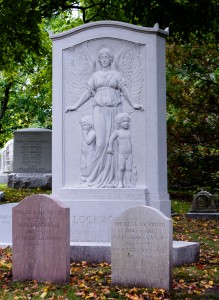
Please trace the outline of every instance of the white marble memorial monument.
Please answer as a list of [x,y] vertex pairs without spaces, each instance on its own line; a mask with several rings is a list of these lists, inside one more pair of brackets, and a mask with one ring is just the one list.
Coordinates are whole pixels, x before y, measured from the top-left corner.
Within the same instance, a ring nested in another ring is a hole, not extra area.
[[152,28],[146,28],[119,22],[109,21],[100,21],[81,26],[59,34],[51,34],[53,45],[53,160],[52,168],[53,182],[52,195],[64,202],[71,210],[71,241],[78,245],[97,243],[110,243],[110,224],[112,219],[128,208],[138,205],[147,205],[158,209],[169,217],[171,213],[169,197],[167,191],[166,132],[165,40],[168,34],[168,30],[161,30],[157,24]]

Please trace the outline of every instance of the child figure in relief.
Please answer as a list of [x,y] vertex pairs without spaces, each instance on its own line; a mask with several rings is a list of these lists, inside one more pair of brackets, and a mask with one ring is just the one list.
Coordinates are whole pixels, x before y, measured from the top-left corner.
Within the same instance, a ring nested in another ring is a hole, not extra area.
[[92,117],[88,115],[82,117],[80,121],[82,128],[82,135],[83,135],[81,160],[81,169],[82,175],[80,178],[81,182],[85,182],[86,181],[86,177],[87,169],[91,163],[95,152],[95,148],[96,136],[94,129]]
[[117,124],[118,129],[113,132],[109,140],[108,153],[113,154],[113,144],[116,139],[117,139],[118,147],[118,186],[116,186],[120,188],[127,187],[134,187],[131,183],[132,166],[133,162],[132,150],[131,135],[129,127],[130,127],[130,118],[128,113],[119,113],[116,117],[115,119]]

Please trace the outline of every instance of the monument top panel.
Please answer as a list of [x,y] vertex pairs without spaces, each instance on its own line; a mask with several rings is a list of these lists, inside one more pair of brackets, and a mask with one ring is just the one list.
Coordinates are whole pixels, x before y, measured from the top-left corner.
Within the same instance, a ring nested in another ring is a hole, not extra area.
[[51,132],[51,130],[50,129],[42,128],[25,128],[17,130],[14,132],[44,132],[42,133],[47,132]]
[[137,26],[135,25],[122,22],[114,21],[96,21],[98,22],[94,22],[87,24],[85,24],[61,33],[55,34],[51,32],[50,33],[50,38],[53,40],[58,40],[72,36],[81,32],[85,30],[92,29],[103,28],[103,27],[107,28],[111,27],[112,28],[119,29],[117,28],[129,30],[134,32],[138,32],[150,34],[156,34],[165,37],[169,35],[169,27],[164,30],[160,29],[158,23],[155,24],[154,27],[147,27]]

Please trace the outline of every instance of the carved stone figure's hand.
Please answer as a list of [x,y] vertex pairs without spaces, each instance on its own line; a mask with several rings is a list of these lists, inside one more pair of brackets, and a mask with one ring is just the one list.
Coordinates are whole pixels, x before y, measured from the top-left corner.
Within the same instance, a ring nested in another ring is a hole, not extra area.
[[144,109],[142,105],[137,103],[134,103],[133,106],[133,108],[139,110],[144,111]]
[[66,109],[66,113],[69,111],[73,111],[77,109],[77,108],[76,104],[75,106],[70,106]]
[[112,148],[108,148],[107,151],[109,154],[113,154],[113,149]]

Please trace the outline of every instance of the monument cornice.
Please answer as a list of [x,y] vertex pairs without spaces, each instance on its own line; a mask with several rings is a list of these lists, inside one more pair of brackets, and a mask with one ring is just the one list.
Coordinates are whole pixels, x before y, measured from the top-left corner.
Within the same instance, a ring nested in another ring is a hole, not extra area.
[[126,23],[117,21],[97,21],[88,24],[84,24],[80,26],[74,28],[60,33],[55,34],[51,32],[49,32],[50,37],[53,41],[62,39],[77,34],[82,31],[90,29],[94,29],[106,27],[109,27],[117,29],[117,28],[129,30],[135,32],[143,33],[148,34],[155,34],[163,37],[167,37],[169,34],[169,27],[164,30],[160,29],[158,23],[155,24],[154,27],[144,27]]

